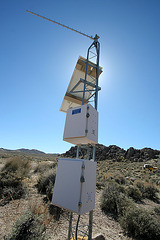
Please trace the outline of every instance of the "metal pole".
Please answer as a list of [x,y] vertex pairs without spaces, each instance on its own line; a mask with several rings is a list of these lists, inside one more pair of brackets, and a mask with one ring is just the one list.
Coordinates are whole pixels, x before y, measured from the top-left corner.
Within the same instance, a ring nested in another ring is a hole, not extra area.
[[94,43],[94,41],[88,49],[87,53],[87,57],[86,68],[85,73],[84,86],[83,94],[82,105],[84,105],[85,95],[86,84],[87,74],[88,65],[89,53],[90,48],[93,46]]
[[99,59],[100,45],[98,41],[96,42],[95,42],[97,54],[97,61],[96,76],[96,86],[95,101],[95,108],[97,111],[98,103],[98,85],[99,71]]
[[80,158],[79,157],[79,146],[77,146],[76,159]]
[[[92,238],[92,232],[93,218],[93,210],[89,212],[89,229],[88,227],[89,232],[88,236],[88,240],[91,240]],[[94,145],[93,148],[93,156],[92,156],[94,161],[95,161],[95,157],[96,145]]]
[[[70,212],[70,218],[69,223],[68,236],[68,240],[72,239],[71,238],[72,230],[72,222],[73,214],[74,213]],[[79,157],[79,146],[77,146],[76,159],[80,158]]]
[[92,238],[92,231],[93,217],[93,210],[89,212],[89,229],[88,240],[91,240]]
[[96,148],[96,143],[93,147],[93,157],[92,155],[94,162],[96,160],[95,156]]
[[[96,76],[96,85],[95,100],[95,108],[97,111],[98,103],[98,86],[99,70],[99,55],[100,45],[97,39],[94,42],[95,47],[97,52],[97,61]],[[92,233],[93,217],[93,210],[89,212],[89,229],[88,240],[91,240],[92,238]],[[94,145],[93,148],[93,159],[95,162],[96,158],[95,160],[96,145]]]
[[69,225],[68,236],[68,240],[72,239],[71,238],[72,228],[72,221],[73,213],[71,211],[70,216]]

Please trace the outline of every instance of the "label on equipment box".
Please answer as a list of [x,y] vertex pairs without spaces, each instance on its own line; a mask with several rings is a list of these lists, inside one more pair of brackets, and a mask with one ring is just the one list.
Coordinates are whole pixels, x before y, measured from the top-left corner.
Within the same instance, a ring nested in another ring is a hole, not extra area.
[[81,108],[73,110],[72,111],[72,115],[81,113]]

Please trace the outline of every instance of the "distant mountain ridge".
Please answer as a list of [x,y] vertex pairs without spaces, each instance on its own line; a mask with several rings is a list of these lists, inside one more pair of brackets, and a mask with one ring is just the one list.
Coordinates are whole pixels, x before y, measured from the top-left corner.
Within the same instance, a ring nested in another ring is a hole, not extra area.
[[35,149],[30,149],[20,148],[22,149],[17,149],[17,151],[24,152],[25,153],[38,154],[47,154],[45,152]]
[[[132,147],[126,150],[115,145],[106,146],[101,144],[97,144],[96,147],[96,161],[102,161],[107,159],[111,159],[114,161],[121,161],[125,159],[136,162],[141,162],[149,160],[153,158],[155,158],[160,157],[160,150],[155,150],[150,148],[136,149]],[[47,155],[48,154],[44,152],[36,149],[27,149],[23,148],[15,150],[11,150],[2,148],[0,148],[0,152],[5,152],[31,154],[42,155],[46,154]],[[76,156],[77,146],[72,146],[69,150],[62,154],[54,153],[48,153],[51,155],[55,155],[63,157],[76,158]],[[86,157],[87,151],[86,149],[81,148],[80,151],[80,157]],[[90,148],[90,158],[92,158],[92,151]]]
[[6,149],[2,148],[0,148],[0,151],[13,152],[19,152],[31,154],[47,154],[44,152],[39,150],[33,149],[27,149],[23,148],[15,150]]

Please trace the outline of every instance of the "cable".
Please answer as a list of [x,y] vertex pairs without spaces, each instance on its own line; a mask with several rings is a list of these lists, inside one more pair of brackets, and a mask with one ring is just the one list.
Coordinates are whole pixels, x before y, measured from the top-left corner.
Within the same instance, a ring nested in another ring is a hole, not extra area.
[[77,238],[78,226],[80,218],[80,216],[79,214],[76,226],[76,230],[75,234],[76,240],[77,240]]

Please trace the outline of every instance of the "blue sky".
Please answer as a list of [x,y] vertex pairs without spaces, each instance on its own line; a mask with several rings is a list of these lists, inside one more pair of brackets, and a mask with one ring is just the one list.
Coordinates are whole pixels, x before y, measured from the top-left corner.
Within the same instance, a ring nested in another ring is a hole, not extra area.
[[65,93],[79,55],[86,57],[86,52],[92,41],[85,37],[40,18],[34,16],[26,12],[27,9],[70,26],[93,36],[97,33],[100,37],[99,41],[101,45],[100,64],[103,68],[103,73],[100,78],[99,84],[102,89],[99,93],[99,143],[106,145],[116,145],[126,149],[131,146],[138,149],[148,147],[160,150],[160,111],[159,107],[160,99],[160,33],[159,29],[160,23],[160,0],[94,0],[82,1],[26,0],[0,0],[0,27],[1,31],[0,38],[0,148],[16,149],[21,148],[38,149],[50,153],[65,152],[72,145],[63,141],[63,133],[66,114],[59,111]]

